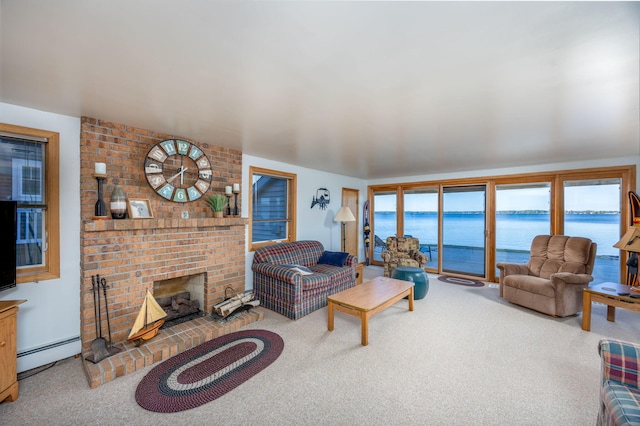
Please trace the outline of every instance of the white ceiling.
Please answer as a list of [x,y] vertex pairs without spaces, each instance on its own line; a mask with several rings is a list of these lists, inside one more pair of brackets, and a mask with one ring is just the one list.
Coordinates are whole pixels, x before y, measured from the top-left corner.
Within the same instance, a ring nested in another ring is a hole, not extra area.
[[640,2],[303,2],[176,0],[0,0],[0,101],[72,116],[90,116],[240,150],[247,154],[365,179],[640,155]]

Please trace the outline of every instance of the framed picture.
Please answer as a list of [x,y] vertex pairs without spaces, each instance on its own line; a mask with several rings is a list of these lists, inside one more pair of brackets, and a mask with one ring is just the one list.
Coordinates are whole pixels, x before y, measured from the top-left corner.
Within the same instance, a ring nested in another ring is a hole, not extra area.
[[128,210],[129,218],[133,219],[146,218],[153,218],[153,215],[150,204],[148,199],[129,199],[127,204]]

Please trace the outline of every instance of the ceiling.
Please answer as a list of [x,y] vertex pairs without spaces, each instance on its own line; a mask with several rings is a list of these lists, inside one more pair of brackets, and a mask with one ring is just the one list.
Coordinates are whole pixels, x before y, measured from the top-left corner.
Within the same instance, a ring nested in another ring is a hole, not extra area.
[[61,114],[103,119],[240,150],[246,154],[364,179],[370,179],[640,155],[640,2],[304,2],[177,0],[0,0],[0,101]]

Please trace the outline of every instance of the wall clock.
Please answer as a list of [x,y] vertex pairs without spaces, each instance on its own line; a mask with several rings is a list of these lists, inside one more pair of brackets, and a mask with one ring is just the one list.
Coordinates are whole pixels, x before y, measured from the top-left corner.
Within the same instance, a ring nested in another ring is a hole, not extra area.
[[199,199],[210,187],[212,176],[211,164],[202,150],[192,143],[181,140],[164,140],[151,148],[145,158],[144,169],[145,175],[149,184],[157,194],[170,201],[185,203]]

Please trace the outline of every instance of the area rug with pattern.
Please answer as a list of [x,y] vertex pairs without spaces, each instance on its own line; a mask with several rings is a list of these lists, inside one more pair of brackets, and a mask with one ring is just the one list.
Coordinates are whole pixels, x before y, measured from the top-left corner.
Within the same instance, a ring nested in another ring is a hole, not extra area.
[[275,333],[265,330],[245,330],[228,334],[209,341],[168,359],[152,369],[140,382],[135,393],[136,402],[142,407],[150,411],[164,413],[177,412],[194,408],[217,399],[238,386],[273,363],[283,351],[284,343],[281,337]]
[[485,286],[483,282],[476,280],[457,277],[443,276],[438,276],[438,280],[448,283],[461,285],[473,287],[480,287]]

